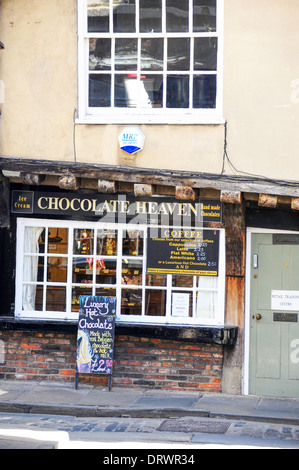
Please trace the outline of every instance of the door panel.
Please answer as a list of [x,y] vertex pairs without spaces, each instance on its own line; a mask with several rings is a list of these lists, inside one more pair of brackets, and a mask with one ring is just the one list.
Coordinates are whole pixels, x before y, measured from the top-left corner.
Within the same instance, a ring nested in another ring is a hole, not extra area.
[[252,243],[251,260],[256,254],[257,264],[251,264],[250,320],[249,392],[258,395],[299,397],[299,311],[289,309],[285,310],[271,309],[271,290],[279,290],[288,294],[288,291],[295,291],[299,293],[299,244],[275,244],[272,234],[252,234]]

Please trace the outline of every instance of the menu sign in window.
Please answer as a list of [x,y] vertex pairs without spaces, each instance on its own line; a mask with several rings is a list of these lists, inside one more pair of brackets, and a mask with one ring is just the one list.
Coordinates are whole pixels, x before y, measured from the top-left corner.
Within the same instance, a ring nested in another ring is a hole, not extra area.
[[219,254],[219,230],[207,230],[203,229],[193,230],[165,228],[160,228],[158,232],[158,236],[151,236],[153,231],[150,227],[148,230],[147,251],[147,272],[152,274],[156,273],[163,274],[178,274],[189,275],[218,276]]

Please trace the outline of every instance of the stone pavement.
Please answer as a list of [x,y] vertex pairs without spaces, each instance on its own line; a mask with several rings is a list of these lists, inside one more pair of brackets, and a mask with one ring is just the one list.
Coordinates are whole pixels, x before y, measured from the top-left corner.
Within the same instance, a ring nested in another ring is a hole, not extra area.
[[135,389],[112,387],[111,391],[106,390],[101,386],[94,386],[79,383],[79,387],[75,391],[74,384],[48,381],[35,381],[29,382],[0,380],[0,412],[11,412],[67,415],[81,417],[149,417],[153,418],[158,417],[168,418],[191,416],[195,417],[224,418],[228,419],[299,425],[299,398],[282,398],[230,395],[209,393],[174,391],[150,389]]
[[219,394],[202,394],[198,392],[191,392],[139,389],[129,389],[113,387],[110,392],[99,386],[80,384],[76,391],[73,383],[64,383],[43,381],[38,382],[9,381],[0,380],[0,449],[2,439],[7,439],[11,428],[23,428],[21,439],[26,437],[26,432],[43,431],[60,435],[58,448],[80,448],[81,443],[94,440],[99,445],[112,440],[118,447],[122,441],[127,449],[129,440],[135,442],[162,443],[186,445],[207,444],[232,445],[238,441],[247,446],[259,444],[263,446],[299,448],[299,399],[290,399],[249,396],[238,396]]

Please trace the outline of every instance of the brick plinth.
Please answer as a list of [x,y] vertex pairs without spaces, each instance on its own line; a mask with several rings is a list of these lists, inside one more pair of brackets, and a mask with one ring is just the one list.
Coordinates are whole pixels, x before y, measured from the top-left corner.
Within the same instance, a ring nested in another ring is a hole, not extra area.
[[[215,344],[193,343],[158,339],[142,338],[130,336],[117,336],[115,340],[114,356],[113,385],[123,387],[139,387],[178,390],[188,390],[208,392],[221,392],[221,385],[223,354],[223,347]],[[0,379],[74,381],[75,371],[76,345],[76,335],[63,333],[52,333],[42,332],[38,333],[18,331],[0,331],[0,343],[2,352],[0,356]],[[79,382],[99,383],[106,386],[108,382],[106,375],[97,374],[80,374]]]

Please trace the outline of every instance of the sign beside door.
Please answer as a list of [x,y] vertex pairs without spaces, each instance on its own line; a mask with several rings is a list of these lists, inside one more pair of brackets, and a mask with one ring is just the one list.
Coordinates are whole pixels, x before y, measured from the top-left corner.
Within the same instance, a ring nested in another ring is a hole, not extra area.
[[295,311],[299,311],[299,291],[285,290],[271,290],[271,310],[282,310]]

